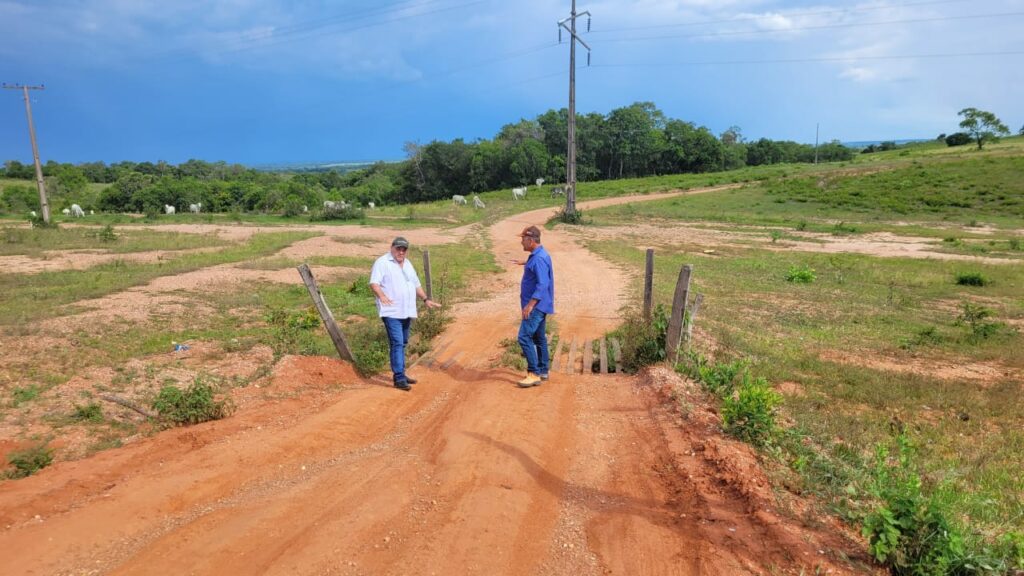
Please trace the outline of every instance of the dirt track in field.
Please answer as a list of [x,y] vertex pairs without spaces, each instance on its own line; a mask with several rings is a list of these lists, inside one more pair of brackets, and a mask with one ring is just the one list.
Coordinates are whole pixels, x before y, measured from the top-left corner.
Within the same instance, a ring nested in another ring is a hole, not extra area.
[[[863,558],[832,520],[817,517],[813,529],[796,520],[805,508],[795,496],[776,496],[750,448],[719,435],[716,415],[704,406],[698,390],[670,373],[656,370],[640,376],[555,374],[544,386],[523,390],[513,384],[522,375],[489,367],[502,339],[516,334],[519,267],[509,261],[523,256],[516,234],[525,225],[543,223],[550,209],[502,220],[489,229],[497,259],[508,268],[479,289],[482,300],[458,308],[433,368],[416,368],[419,382],[411,393],[398,392],[382,380],[358,378],[346,364],[328,358],[285,357],[266,383],[233,391],[240,410],[225,420],[168,431],[82,460],[59,463],[28,479],[0,484],[0,545],[4,574],[646,574],[750,574],[853,573],[844,557]],[[570,235],[556,231],[543,236],[556,268],[556,322],[560,334],[592,339],[615,325],[628,276],[578,245]],[[604,200],[601,204],[654,198]],[[680,398],[692,409],[680,414]]]

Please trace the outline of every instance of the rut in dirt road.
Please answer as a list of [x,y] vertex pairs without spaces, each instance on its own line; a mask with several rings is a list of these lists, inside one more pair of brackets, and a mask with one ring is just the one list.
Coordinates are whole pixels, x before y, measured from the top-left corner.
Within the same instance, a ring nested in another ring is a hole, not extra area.
[[[459,308],[430,365],[415,368],[420,382],[407,394],[375,380],[361,380],[343,363],[323,358],[287,357],[277,365],[265,399],[225,420],[175,430],[80,461],[60,463],[31,478],[0,485],[0,546],[6,574],[719,574],[799,573],[803,569],[848,573],[837,537],[807,531],[772,511],[771,490],[749,449],[717,438],[711,412],[694,413],[686,427],[663,397],[674,379],[556,372],[543,385],[523,391],[514,385],[520,374],[490,367],[502,339],[515,335],[519,268],[508,263],[506,272],[479,289],[492,296]],[[599,339],[615,325],[627,276],[556,231],[544,233],[543,242],[553,256],[556,279],[556,315],[559,333],[579,341]],[[520,257],[515,235],[525,224],[542,224],[550,210],[519,215],[489,229],[500,263]]]

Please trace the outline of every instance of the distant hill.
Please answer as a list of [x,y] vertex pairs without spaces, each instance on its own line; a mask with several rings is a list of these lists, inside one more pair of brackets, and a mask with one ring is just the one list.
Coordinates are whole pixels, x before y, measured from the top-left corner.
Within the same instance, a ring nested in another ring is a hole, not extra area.
[[898,145],[901,145],[911,143],[931,141],[931,139],[898,139],[896,140],[885,140],[863,141],[858,141],[842,142],[842,145],[851,148],[864,148],[871,145],[879,145],[883,142],[893,142]]
[[371,161],[350,161],[322,162],[318,163],[312,162],[275,163],[255,165],[251,167],[256,170],[270,172],[323,172],[332,171],[344,173],[367,168],[378,162],[395,162],[392,160],[373,160]]

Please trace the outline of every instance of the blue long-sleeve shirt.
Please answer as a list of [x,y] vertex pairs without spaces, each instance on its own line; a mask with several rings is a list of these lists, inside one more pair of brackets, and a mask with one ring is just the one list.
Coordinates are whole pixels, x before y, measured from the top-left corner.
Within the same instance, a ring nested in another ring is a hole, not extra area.
[[522,279],[520,292],[521,308],[525,308],[531,299],[537,299],[536,309],[547,314],[554,314],[554,292],[553,269],[551,259],[543,246],[538,245],[531,253],[525,265]]

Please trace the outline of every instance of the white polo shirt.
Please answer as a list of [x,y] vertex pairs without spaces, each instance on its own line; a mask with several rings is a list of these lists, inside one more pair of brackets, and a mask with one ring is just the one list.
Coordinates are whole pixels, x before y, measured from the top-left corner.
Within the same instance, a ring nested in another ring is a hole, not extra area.
[[416,289],[421,285],[411,261],[407,258],[401,267],[389,251],[375,261],[371,271],[369,283],[380,285],[385,294],[392,300],[392,306],[383,306],[379,298],[376,300],[379,316],[400,319],[417,317],[416,300]]

